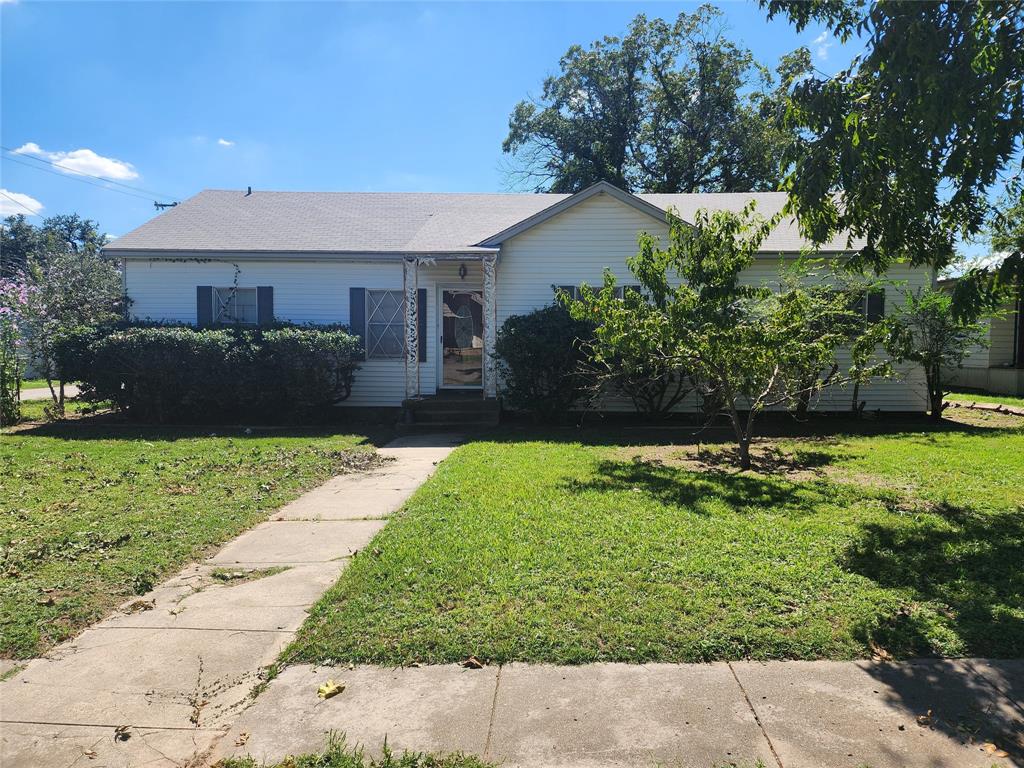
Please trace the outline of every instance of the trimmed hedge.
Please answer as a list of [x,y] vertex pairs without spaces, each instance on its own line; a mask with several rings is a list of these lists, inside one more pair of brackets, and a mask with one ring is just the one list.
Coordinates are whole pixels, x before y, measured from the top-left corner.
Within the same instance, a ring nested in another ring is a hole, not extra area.
[[267,329],[202,329],[164,326],[123,328],[104,335],[85,329],[67,340],[63,378],[81,381],[84,399],[110,402],[134,419],[160,423],[257,421],[263,423],[308,419],[315,411],[347,399],[363,356],[359,338],[339,326],[278,326]]

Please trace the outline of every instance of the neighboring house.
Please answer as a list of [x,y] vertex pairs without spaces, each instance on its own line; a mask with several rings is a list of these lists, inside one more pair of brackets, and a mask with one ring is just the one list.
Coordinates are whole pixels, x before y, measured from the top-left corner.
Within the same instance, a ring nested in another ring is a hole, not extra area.
[[[951,386],[1016,396],[1024,396],[1024,298],[1006,302],[994,316],[983,321],[986,330],[987,346],[974,346],[962,362],[962,367],[945,371]],[[940,287],[949,290],[955,284],[955,280],[940,280]]]
[[[393,406],[446,389],[477,391],[484,398],[495,398],[499,388],[492,352],[496,330],[506,318],[552,303],[554,286],[599,285],[607,267],[623,282],[633,282],[625,261],[637,251],[637,235],[644,230],[667,239],[666,210],[672,207],[686,221],[700,208],[740,210],[751,198],[766,217],[778,213],[785,201],[783,193],[717,194],[629,194],[605,182],[574,194],[320,193],[205,190],[106,246],[105,253],[123,260],[126,287],[134,318],[204,324],[231,321],[257,324],[274,318],[296,322],[345,323],[365,340],[366,357],[346,406]],[[922,411],[927,407],[922,376],[912,368],[899,380],[878,381],[860,390],[869,410]],[[782,259],[796,257],[806,246],[791,221],[778,226],[765,241],[761,255],[747,273],[751,284],[777,280]],[[930,270],[897,266],[887,275],[914,288],[932,283]],[[827,392],[817,406],[845,410],[851,406],[847,390]],[[823,248],[822,255],[842,260],[847,252],[844,237]],[[890,287],[890,302],[898,296]]]

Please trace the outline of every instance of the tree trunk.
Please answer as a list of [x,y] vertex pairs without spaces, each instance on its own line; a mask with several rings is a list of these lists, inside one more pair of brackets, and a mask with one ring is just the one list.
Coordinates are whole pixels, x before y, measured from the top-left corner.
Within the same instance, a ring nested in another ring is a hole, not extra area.
[[797,405],[796,412],[797,418],[801,421],[806,421],[808,416],[809,408],[810,393],[809,388],[800,394]]
[[926,383],[929,392],[930,418],[932,422],[937,423],[941,421],[943,410],[943,389],[941,383],[941,378],[938,368],[934,370],[926,372]]
[[741,470],[747,470],[751,469],[750,448],[750,441],[748,437],[745,436],[739,440],[738,447],[740,466]]
[[853,390],[853,394],[851,408],[852,413],[859,415],[860,411],[859,404],[859,390],[860,382],[855,380]]

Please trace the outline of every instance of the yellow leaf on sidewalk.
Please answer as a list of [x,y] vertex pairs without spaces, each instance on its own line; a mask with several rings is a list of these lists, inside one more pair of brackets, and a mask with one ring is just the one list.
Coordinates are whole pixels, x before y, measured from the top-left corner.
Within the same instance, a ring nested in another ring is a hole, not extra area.
[[318,691],[318,696],[322,699],[328,699],[342,692],[345,688],[344,683],[339,683],[329,678],[327,682],[319,686]]

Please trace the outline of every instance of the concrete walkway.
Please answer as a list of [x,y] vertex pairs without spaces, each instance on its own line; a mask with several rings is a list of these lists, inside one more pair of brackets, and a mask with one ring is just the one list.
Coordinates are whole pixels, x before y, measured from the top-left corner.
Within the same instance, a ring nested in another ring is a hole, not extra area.
[[[269,521],[236,538],[208,560],[192,566],[41,659],[34,660],[0,687],[0,764],[4,768],[65,768],[69,766],[168,766],[200,764],[242,709],[249,705],[262,674],[294,636],[312,604],[334,583],[353,552],[363,547],[454,446],[450,436],[415,436],[396,440],[378,452],[390,460],[369,473],[338,476],[276,512]],[[213,577],[226,571],[236,577],[227,581]]]
[[[48,387],[23,389],[20,392],[20,399],[23,401],[51,399],[52,395]],[[79,394],[79,389],[77,385],[71,384],[65,385],[65,398],[69,399]]]
[[[266,760],[321,749],[328,731],[342,732],[374,753],[385,741],[394,749],[461,751],[480,755],[501,765],[576,768],[658,765],[699,768],[763,763],[766,768],[986,768],[1015,765],[1011,757],[1000,757],[997,747],[1024,758],[1024,661],[986,662],[975,660],[876,664],[868,662],[754,662],[678,665],[599,664],[573,667],[516,664],[472,670],[452,665],[402,669],[290,667],[274,681],[218,744],[214,757],[248,754]],[[345,683],[345,691],[329,700],[319,700],[316,687],[330,677]]]

